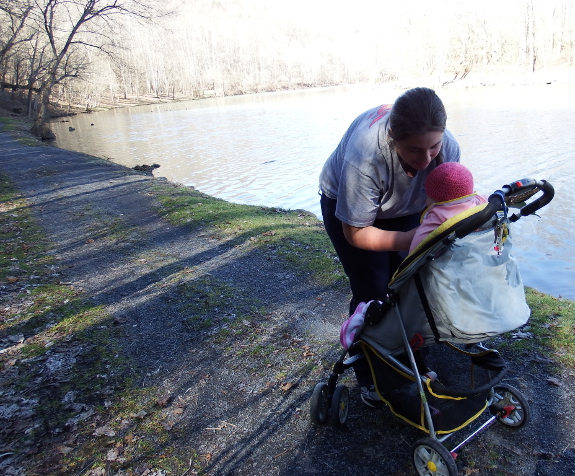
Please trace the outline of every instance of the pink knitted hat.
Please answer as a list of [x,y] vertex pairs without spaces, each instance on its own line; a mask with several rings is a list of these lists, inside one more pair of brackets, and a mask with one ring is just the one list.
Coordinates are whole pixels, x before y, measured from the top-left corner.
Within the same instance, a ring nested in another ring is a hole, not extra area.
[[427,178],[425,184],[425,193],[432,199],[437,202],[442,202],[456,199],[473,193],[474,184],[471,172],[464,166],[456,162],[447,162],[440,165],[431,172]]

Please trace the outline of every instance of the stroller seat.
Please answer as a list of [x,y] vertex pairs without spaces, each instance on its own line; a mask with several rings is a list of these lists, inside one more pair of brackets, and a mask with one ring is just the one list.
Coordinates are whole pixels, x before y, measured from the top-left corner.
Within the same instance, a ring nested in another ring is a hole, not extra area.
[[[404,341],[399,327],[404,326],[410,340],[417,335],[422,338],[425,346],[436,342],[475,343],[515,329],[525,324],[531,312],[526,302],[523,284],[516,261],[512,254],[513,240],[508,216],[495,214],[478,228],[461,238],[456,238],[455,233],[460,227],[485,212],[486,205],[480,205],[451,218],[431,233],[404,261],[393,277],[389,285],[394,294],[394,303],[388,313],[399,312],[402,317],[401,321],[387,316],[374,325],[365,327],[362,333],[362,339],[371,344],[378,344],[392,352],[403,352]],[[505,239],[495,250],[498,233],[505,233]]]

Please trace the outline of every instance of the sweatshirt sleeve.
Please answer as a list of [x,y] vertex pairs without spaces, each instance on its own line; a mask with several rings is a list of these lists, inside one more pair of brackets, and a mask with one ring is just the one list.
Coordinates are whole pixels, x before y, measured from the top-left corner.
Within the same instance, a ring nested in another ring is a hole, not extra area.
[[438,215],[436,207],[432,207],[432,208],[428,210],[424,217],[413,238],[409,250],[410,254],[424,239],[428,235],[433,231],[445,221],[445,217]]

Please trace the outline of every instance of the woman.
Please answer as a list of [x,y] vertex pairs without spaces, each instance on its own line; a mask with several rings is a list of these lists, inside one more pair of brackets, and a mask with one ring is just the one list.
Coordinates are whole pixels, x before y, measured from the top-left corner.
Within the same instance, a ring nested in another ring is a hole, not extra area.
[[[460,150],[456,140],[446,128],[447,115],[442,102],[432,89],[414,88],[403,93],[392,106],[385,105],[363,112],[349,127],[338,146],[325,163],[320,176],[321,206],[325,227],[349,280],[352,293],[349,311],[351,315],[359,303],[377,299],[384,300],[388,292],[388,284],[393,274],[407,253],[426,201],[424,186],[425,180],[431,171],[442,162],[459,162]],[[362,399],[369,405],[370,374],[356,366],[356,375],[362,390]]]

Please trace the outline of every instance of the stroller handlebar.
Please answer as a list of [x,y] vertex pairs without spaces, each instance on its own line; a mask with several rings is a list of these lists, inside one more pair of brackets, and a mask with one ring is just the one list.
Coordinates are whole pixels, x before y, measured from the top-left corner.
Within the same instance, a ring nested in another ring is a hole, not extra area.
[[522,207],[519,214],[515,214],[510,217],[510,221],[514,222],[518,220],[523,216],[530,215],[546,205],[553,199],[555,191],[552,185],[548,182],[544,180],[522,179],[502,187],[506,197],[521,195],[525,192],[527,192],[529,197],[541,190],[544,194],[534,201]]
[[499,190],[490,195],[487,206],[480,212],[462,221],[460,226],[454,231],[456,237],[461,238],[476,230],[488,221],[501,207],[503,201],[513,203],[513,198],[520,197],[528,198],[538,192],[543,192],[542,196],[530,203],[525,205],[519,209],[519,213],[509,217],[510,221],[514,222],[523,217],[531,214],[548,204],[554,198],[554,188],[550,183],[544,180],[526,179],[521,179],[504,186]]

